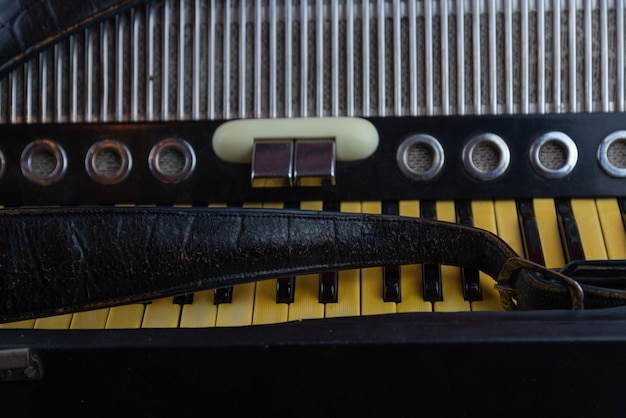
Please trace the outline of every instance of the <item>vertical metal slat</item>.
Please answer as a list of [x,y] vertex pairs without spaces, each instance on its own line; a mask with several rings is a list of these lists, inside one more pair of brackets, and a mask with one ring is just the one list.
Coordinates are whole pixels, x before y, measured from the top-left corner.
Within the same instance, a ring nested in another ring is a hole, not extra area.
[[553,43],[554,41],[553,49],[554,53],[553,66],[553,73],[554,107],[554,111],[558,113],[562,111],[561,82],[561,33],[560,20],[561,22],[560,13],[561,15],[560,1],[555,1],[553,4]]
[[277,25],[276,6],[275,2],[270,2],[270,7],[269,11],[270,15],[269,40],[270,41],[269,50],[269,118],[277,118],[277,93],[276,89],[277,85],[276,81],[277,65],[277,40],[276,35]]
[[[418,74],[417,63],[417,15],[416,6],[415,2],[409,2],[409,39],[414,41],[409,41],[409,68],[410,100],[410,111],[411,115],[417,115],[419,111],[418,108],[418,87],[417,72]],[[365,79],[363,84],[367,86],[367,80]]]
[[465,60],[464,41],[464,0],[457,0],[457,17],[456,15],[457,31],[457,113],[461,115],[465,114],[465,79],[464,66]]
[[[94,28],[88,28],[85,33],[86,57],[85,65],[86,69],[85,74],[85,89],[86,93],[85,102],[85,122],[93,122],[94,117],[93,113],[94,95],[93,87],[94,81]],[[43,90],[42,92],[39,94],[43,94]]]
[[576,112],[578,108],[577,103],[577,38],[576,29],[576,0],[569,0],[568,19],[568,40],[569,62],[569,90],[570,112]]
[[246,29],[247,21],[245,0],[240,1],[239,26],[239,53],[238,57],[239,63],[239,118],[245,118],[247,113],[246,104],[247,85],[246,62],[246,53],[247,49],[246,34]]
[[475,114],[482,114],[481,94],[482,90],[481,83],[481,50],[480,27],[480,2],[473,2],[472,19],[472,34],[473,56],[473,80],[474,84],[473,88],[474,110]]
[[316,39],[316,81],[316,114],[318,117],[322,117],[324,111],[323,94],[324,84],[323,86],[324,66],[323,22],[324,21],[323,10],[323,4],[322,0],[317,0],[315,17],[316,27],[315,33]]
[[426,96],[426,114],[431,115],[434,113],[433,87],[434,89],[433,80],[433,23],[432,0],[425,0],[424,5],[425,37],[425,63],[426,67],[425,70],[426,90],[425,88]]
[[544,0],[537,0],[537,54],[538,52],[537,61],[537,109],[538,113],[545,113],[546,109],[545,82],[545,76],[546,74],[545,67],[545,7]]
[[525,114],[529,113],[529,25],[528,18],[529,20],[528,1],[522,1],[521,20],[521,112]]
[[449,79],[449,54],[448,31],[448,22],[449,18],[448,1],[442,1],[440,5],[441,35],[441,97],[442,115],[448,115],[450,111],[449,106]]
[[354,70],[354,7],[353,0],[347,0],[346,11],[346,89],[347,95],[346,112],[347,116],[354,116],[354,101],[355,103],[354,97],[355,93],[354,84],[355,81]]
[[192,94],[192,119],[200,119],[200,82],[201,60],[201,5],[200,0],[195,0],[194,7],[193,44],[193,66],[192,83],[193,87]]
[[592,35],[593,35],[592,28],[592,17],[591,0],[585,0],[584,17],[584,43],[585,65],[585,109],[588,113],[593,111],[593,72],[592,49],[593,42]]
[[331,111],[331,116],[339,116],[339,96],[340,92],[339,83],[339,71],[340,67],[339,62],[339,8],[337,2],[331,2],[331,52],[332,56],[331,65],[331,94],[332,98]]
[[625,62],[624,57],[624,32],[625,28],[624,23],[624,0],[617,0],[617,29],[616,33],[617,43],[617,111],[624,111],[625,107],[625,93],[624,89],[625,85],[624,78],[625,77],[624,73],[625,69],[624,66]]
[[600,27],[601,37],[600,41],[601,47],[600,46],[601,68],[601,86],[602,92],[601,96],[602,104],[602,111],[607,112],[609,111],[610,102],[609,91],[609,68],[608,57],[609,53],[608,44],[608,17],[607,2],[601,2],[600,19]]
[[512,27],[512,0],[505,0],[504,20],[505,32],[505,84],[506,106],[506,113],[509,114],[513,113],[514,109],[513,74],[513,53],[512,48],[513,44]]
[[489,101],[490,113],[494,114],[498,113],[497,78],[497,40],[496,17],[497,12],[496,5],[496,0],[490,0],[489,5],[489,85]]
[[292,90],[292,45],[293,29],[292,25],[293,19],[293,13],[291,0],[286,0],[285,7],[285,39],[284,37],[285,45],[285,117],[293,117],[293,112],[292,99],[293,95]]

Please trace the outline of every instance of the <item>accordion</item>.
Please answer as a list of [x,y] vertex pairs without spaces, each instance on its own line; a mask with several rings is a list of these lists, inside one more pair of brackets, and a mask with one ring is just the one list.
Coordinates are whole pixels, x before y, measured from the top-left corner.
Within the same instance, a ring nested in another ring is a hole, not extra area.
[[[591,260],[613,261],[626,259],[626,204],[625,33],[623,0],[275,0],[51,1],[26,1],[0,12],[0,38],[5,44],[0,83],[0,204],[7,210],[48,207],[133,208],[227,208],[358,213],[407,217],[455,223],[492,232],[531,262],[552,269]],[[179,412],[206,406],[209,413],[315,415],[428,412],[462,414],[489,410],[549,414],[600,412],[607,416],[623,414],[623,351],[626,347],[626,309],[505,311],[492,279],[476,269],[426,263],[311,272],[86,311],[0,323],[0,381],[9,406],[32,416],[59,407],[71,414],[110,414],[122,407],[129,413]],[[544,393],[557,401],[543,404]]]

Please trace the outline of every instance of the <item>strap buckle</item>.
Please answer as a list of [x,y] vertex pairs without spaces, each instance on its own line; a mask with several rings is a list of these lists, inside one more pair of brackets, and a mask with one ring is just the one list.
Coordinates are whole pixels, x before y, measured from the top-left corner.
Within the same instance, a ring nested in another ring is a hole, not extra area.
[[[518,270],[526,269],[542,276],[546,279],[551,280],[564,286],[568,289],[570,296],[572,310],[580,310],[584,309],[584,292],[580,284],[575,280],[564,274],[564,272],[575,271],[577,266],[571,267],[572,271],[568,269],[570,265],[566,266],[562,271],[551,270],[541,265],[519,257],[511,257],[505,262],[501,271],[498,276],[497,283],[495,287],[500,293],[502,301],[505,307],[514,309],[515,305],[513,301],[513,296],[517,294],[517,290],[510,282]],[[626,272],[626,263],[624,267]]]

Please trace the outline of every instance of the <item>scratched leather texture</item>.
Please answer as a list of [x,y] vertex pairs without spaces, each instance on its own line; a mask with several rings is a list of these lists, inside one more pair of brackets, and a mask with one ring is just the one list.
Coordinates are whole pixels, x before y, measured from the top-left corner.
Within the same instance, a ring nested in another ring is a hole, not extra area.
[[72,33],[113,15],[129,7],[146,0],[0,0],[0,80],[12,69],[46,47]]
[[383,265],[427,262],[460,265],[480,269],[495,277],[506,260],[515,253],[499,239],[486,232],[451,224],[381,215],[365,215],[307,212],[228,209],[205,209],[72,208],[66,209],[26,209],[0,210],[0,320],[7,321],[120,304],[252,281],[301,273]]

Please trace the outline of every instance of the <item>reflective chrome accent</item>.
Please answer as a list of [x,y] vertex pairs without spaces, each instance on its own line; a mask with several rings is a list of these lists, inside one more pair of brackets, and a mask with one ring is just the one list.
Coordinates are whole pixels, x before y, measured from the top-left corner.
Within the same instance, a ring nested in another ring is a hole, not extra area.
[[525,1],[509,0],[455,1],[411,0],[264,1],[162,0],[133,8],[58,43],[0,81],[0,123],[88,122],[236,118],[335,116],[538,113],[571,111],[623,111],[625,107],[624,34],[624,0],[545,0]]
[[294,141],[287,139],[281,140],[259,140],[254,142],[252,155],[251,182],[252,187],[288,187],[293,186],[293,167]]
[[[463,165],[468,173],[472,176],[480,180],[488,181],[496,179],[505,173],[510,163],[510,151],[505,141],[497,135],[489,133],[485,133],[474,137],[467,142],[463,149],[462,156]],[[497,164],[493,169],[485,170],[475,164],[474,160],[475,152],[483,147],[489,147],[496,151],[497,155]]]
[[[423,134],[418,134],[405,139],[399,147],[396,156],[397,163],[402,173],[413,180],[422,181],[426,181],[435,178],[442,168],[445,160],[445,156],[443,148],[437,139],[429,135]],[[409,159],[409,154],[411,150],[418,147],[422,147],[429,153],[432,160],[430,167],[424,170],[417,170],[411,166]]]
[[609,157],[609,149],[612,145],[623,142],[626,148],[626,130],[614,132],[605,137],[598,148],[597,157],[599,163],[603,170],[609,175],[613,177],[622,178],[626,177],[626,165],[622,167],[617,166],[612,163]]
[[[92,179],[98,183],[104,185],[114,185],[123,181],[129,174],[132,168],[133,161],[130,151],[126,145],[116,140],[110,139],[106,139],[96,143],[90,147],[85,158],[85,167],[87,172]],[[117,164],[116,171],[112,174],[101,170],[97,163],[97,158],[107,151],[112,152],[120,158]]]
[[[178,183],[186,179],[192,174],[195,169],[196,163],[196,156],[192,147],[187,141],[177,138],[167,138],[154,145],[149,153],[148,163],[150,170],[156,178],[165,183],[173,184]],[[170,172],[161,165],[161,157],[166,150],[174,150],[180,153],[184,157],[184,162],[178,171]]]
[[[22,153],[20,161],[22,174],[30,181],[41,186],[47,186],[58,182],[66,173],[68,162],[67,156],[63,148],[55,142],[45,139],[37,140],[28,144]],[[45,154],[50,154],[55,160],[54,168],[48,172],[40,172],[33,164],[36,158]]]
[[3,152],[0,149],[0,177],[1,179],[4,174],[4,173],[6,170],[6,159]]
[[[576,145],[572,139],[567,135],[561,132],[549,132],[538,137],[533,143],[530,150],[530,162],[535,171],[544,178],[551,179],[557,179],[565,177],[573,170],[577,163],[578,159],[578,150]],[[565,156],[565,159],[560,167],[556,168],[547,167],[541,160],[541,149],[551,143],[556,143],[562,150]]]
[[293,163],[293,177],[297,186],[324,186],[335,185],[335,177],[336,145],[334,139],[305,140],[296,140],[295,145]]

